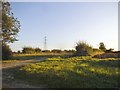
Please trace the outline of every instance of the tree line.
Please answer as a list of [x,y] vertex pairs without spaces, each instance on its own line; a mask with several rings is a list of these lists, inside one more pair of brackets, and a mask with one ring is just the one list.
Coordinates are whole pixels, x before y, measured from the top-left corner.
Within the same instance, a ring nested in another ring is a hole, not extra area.
[[111,52],[115,49],[109,48],[111,49],[106,49],[106,48],[103,42],[100,42],[99,45],[99,49],[95,48],[94,48],[86,42],[84,41],[80,41],[76,43],[75,50],[63,50],[59,49],[47,50],[43,50],[39,48],[25,47],[23,47],[22,51],[18,51],[17,53],[29,54],[38,53],[44,52],[45,53],[60,53],[64,52],[69,53],[74,53],[75,56],[84,56],[91,55],[96,52]]
[[28,54],[43,53],[73,53],[73,56],[87,56],[95,54],[93,53],[107,52],[112,52],[114,49],[109,48],[111,49],[106,49],[106,48],[103,42],[100,42],[99,44],[99,48],[94,48],[86,42],[84,41],[80,41],[76,43],[75,50],[63,50],[59,49],[47,50],[43,50],[39,48],[27,47],[23,47],[23,49],[21,51],[19,50],[16,52],[13,53],[20,54]]
[[19,49],[17,52],[13,52],[16,53],[21,54],[19,53],[28,54],[39,53],[43,52],[44,53],[64,53],[62,52],[70,53],[74,53],[76,51],[74,50],[63,50],[59,49],[47,50],[43,50],[39,48],[26,47],[22,47],[24,48],[20,51]]

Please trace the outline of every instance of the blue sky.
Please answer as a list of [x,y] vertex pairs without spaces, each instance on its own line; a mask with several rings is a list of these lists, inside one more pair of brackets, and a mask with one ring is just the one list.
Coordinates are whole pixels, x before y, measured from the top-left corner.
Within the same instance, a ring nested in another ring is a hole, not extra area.
[[108,49],[113,47],[116,51],[118,48],[118,3],[116,2],[88,2],[81,2],[77,3],[69,2],[41,2],[34,2],[36,3],[30,2],[11,2],[12,12],[13,10],[14,16],[18,18],[21,23],[21,29],[19,33],[17,38],[20,40],[10,45],[13,51],[21,50],[24,46],[38,47],[42,49],[43,49],[44,45],[44,37],[47,36],[47,49],[74,49],[74,47],[77,41],[82,40],[87,42],[91,45],[96,48],[98,48],[100,42],[104,42],[104,43]]

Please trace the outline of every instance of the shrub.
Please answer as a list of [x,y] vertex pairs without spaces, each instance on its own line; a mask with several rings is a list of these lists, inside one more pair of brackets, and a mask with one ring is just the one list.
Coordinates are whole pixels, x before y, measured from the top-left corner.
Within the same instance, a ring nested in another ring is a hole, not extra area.
[[19,49],[17,53],[20,54],[21,53]]
[[120,58],[119,53],[102,53],[104,54],[99,54],[94,56],[94,58],[119,58],[119,56]]
[[35,53],[35,50],[31,47],[23,47],[22,53],[29,54]]
[[50,52],[57,53],[61,53],[63,51],[58,49],[54,49]]
[[75,46],[76,51],[74,55],[77,56],[86,56],[91,55],[91,54],[93,51],[92,47],[88,44],[85,42],[81,41],[77,43],[76,48]]
[[75,50],[64,50],[64,52],[71,53],[75,53]]
[[93,51],[92,56],[98,55],[99,54],[103,54],[104,52],[102,50],[95,48],[93,48]]
[[9,46],[10,45],[8,45],[4,43],[3,45],[2,43],[2,60],[7,60],[12,58],[12,51]]
[[49,53],[51,51],[49,50],[42,50],[42,52]]
[[41,49],[39,48],[35,48],[35,52],[37,53],[41,52]]
[[112,48],[109,49],[104,52],[108,53],[112,53],[114,49]]

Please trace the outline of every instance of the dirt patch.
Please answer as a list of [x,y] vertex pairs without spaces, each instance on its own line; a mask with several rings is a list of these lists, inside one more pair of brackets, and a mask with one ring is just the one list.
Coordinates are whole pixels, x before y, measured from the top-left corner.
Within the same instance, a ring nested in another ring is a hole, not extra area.
[[3,63],[2,67],[0,69],[2,69],[2,88],[44,88],[46,87],[42,85],[36,86],[30,85],[29,82],[27,82],[23,80],[16,80],[14,79],[14,75],[8,71],[11,67],[11,69],[12,71],[12,68],[16,68],[21,66],[24,65],[31,64],[32,63],[36,63],[44,60],[44,57],[43,59],[37,60],[20,60],[22,61],[18,60],[14,62],[7,63]]

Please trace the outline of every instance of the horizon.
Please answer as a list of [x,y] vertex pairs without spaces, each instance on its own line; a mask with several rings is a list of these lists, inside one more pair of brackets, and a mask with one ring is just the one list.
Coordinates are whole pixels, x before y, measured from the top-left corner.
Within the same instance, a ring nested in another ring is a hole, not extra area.
[[21,49],[26,46],[33,47],[38,47],[42,49],[43,51],[44,47],[44,38],[46,35],[47,39],[47,49],[51,50],[54,49],[59,49],[63,50],[67,49],[74,49],[75,43],[82,40],[85,41],[89,44],[94,48],[98,48],[99,47],[99,43],[102,42],[105,44],[107,49],[112,48],[116,51],[118,51],[118,3],[116,2],[78,2],[74,3],[66,2],[39,2],[35,3],[25,2],[10,2],[12,8],[12,12],[13,12],[15,17],[20,21],[21,25],[21,29],[17,37],[19,41],[16,41],[15,43],[9,44],[13,51],[23,50]]

